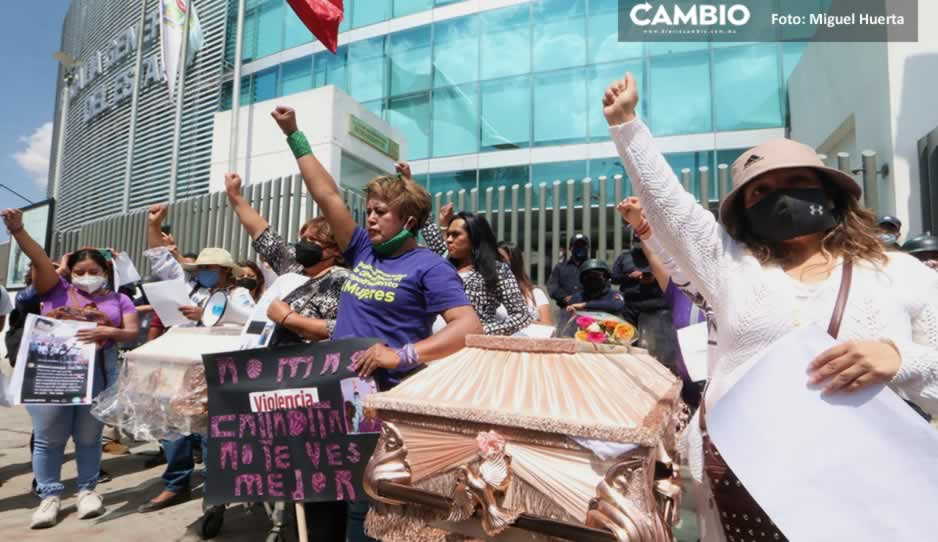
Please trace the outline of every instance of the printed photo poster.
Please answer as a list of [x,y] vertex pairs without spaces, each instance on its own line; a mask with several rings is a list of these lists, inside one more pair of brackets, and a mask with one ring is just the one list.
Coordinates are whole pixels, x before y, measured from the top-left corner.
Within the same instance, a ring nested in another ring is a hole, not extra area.
[[58,320],[30,314],[27,318],[11,384],[14,405],[91,405],[94,377],[95,344],[78,341],[75,336],[80,329],[95,328],[96,323]]
[[301,502],[354,501],[364,498],[362,483],[365,468],[377,442],[381,423],[373,413],[362,410],[364,398],[378,391],[372,378],[361,380],[350,367],[368,348],[381,341],[374,339],[348,339],[261,349],[245,350],[203,355],[208,393],[209,428],[205,461],[209,483],[204,497],[209,503],[286,501]]
[[364,408],[364,401],[367,396],[378,392],[374,379],[363,380],[356,377],[344,379],[340,382],[344,404],[346,425],[350,434],[365,433],[379,433],[381,429],[381,421],[374,410]]

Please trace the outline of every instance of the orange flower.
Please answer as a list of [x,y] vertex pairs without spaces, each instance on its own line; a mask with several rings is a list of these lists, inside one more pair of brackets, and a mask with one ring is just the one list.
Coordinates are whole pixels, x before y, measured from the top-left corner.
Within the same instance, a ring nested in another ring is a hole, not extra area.
[[575,333],[575,339],[580,341],[584,341],[584,342],[588,341],[588,334],[589,333],[584,330],[580,330]]
[[620,322],[616,320],[611,319],[607,319],[600,322],[600,326],[602,327],[604,331],[613,331],[617,326]]
[[615,328],[614,335],[615,339],[621,342],[627,342],[631,341],[635,334],[635,330],[633,326],[625,322],[623,322],[618,324]]

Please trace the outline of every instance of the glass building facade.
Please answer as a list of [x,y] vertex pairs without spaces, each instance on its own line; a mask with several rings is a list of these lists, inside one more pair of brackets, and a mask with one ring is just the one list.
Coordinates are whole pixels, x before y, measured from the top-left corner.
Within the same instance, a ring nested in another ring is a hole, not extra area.
[[[284,0],[248,0],[245,16],[241,102],[246,104],[335,84],[406,135],[410,161],[555,146],[600,143],[610,139],[598,102],[607,84],[629,70],[634,74],[642,90],[641,114],[657,136],[679,136],[783,128],[786,116],[785,85],[805,46],[801,43],[625,43],[617,41],[618,0],[534,0],[496,9],[484,9],[464,15],[436,17],[437,7],[460,3],[455,0],[348,0],[337,55],[326,51],[299,55],[313,39]],[[498,168],[434,172],[420,178],[433,192],[613,175],[625,172],[617,158],[611,156],[575,161],[513,164]],[[675,170],[731,162],[743,149],[704,149],[667,155]],[[358,39],[350,31],[435,9],[428,23]],[[223,88],[221,108],[231,108],[231,82]],[[234,62],[234,37],[229,34],[228,63]],[[287,60],[272,64],[267,57],[280,53]]]

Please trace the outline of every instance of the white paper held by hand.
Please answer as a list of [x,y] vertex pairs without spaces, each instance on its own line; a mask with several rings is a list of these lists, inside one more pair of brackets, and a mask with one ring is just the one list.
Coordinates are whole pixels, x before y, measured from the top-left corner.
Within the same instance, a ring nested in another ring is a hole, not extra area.
[[118,287],[128,284],[139,282],[141,278],[131,259],[123,251],[114,256],[114,270],[118,283]]
[[186,283],[180,280],[170,280],[143,284],[143,288],[148,300],[156,312],[165,327],[191,323],[179,310],[180,307],[194,305],[186,294],[188,287]]
[[708,322],[701,322],[677,330],[677,334],[682,358],[688,373],[693,382],[705,381],[708,377]]
[[796,329],[770,346],[749,370],[716,404],[709,406],[707,422],[711,439],[740,480],[790,541],[836,541],[933,540],[938,524],[933,508],[938,499],[938,433],[891,390],[882,384],[856,393],[822,396],[819,386],[808,386],[807,366],[818,355],[836,342],[817,326]]

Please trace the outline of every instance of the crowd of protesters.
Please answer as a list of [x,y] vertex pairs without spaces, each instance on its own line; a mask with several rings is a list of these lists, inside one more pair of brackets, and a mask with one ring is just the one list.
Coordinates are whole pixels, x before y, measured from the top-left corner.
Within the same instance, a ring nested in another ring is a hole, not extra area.
[[[302,224],[296,243],[289,243],[241,196],[241,177],[231,172],[224,181],[229,204],[250,237],[259,261],[236,262],[225,248],[206,247],[196,254],[181,254],[165,225],[167,205],[153,205],[148,214],[146,253],[153,279],[185,281],[190,304],[179,309],[192,326],[201,325],[208,298],[222,291],[231,304],[252,309],[264,292],[288,275],[301,275],[300,283],[270,304],[267,315],[276,326],[269,346],[358,337],[383,339],[355,362],[354,369],[386,391],[425,366],[461,350],[468,334],[516,335],[533,326],[558,326],[580,311],[601,311],[636,326],[640,343],[684,381],[682,398],[699,412],[686,436],[691,474],[700,491],[702,538],[711,541],[721,529],[748,529],[757,523],[781,540],[770,519],[740,484],[708,438],[704,411],[726,391],[730,372],[795,326],[830,318],[841,281],[853,281],[852,297],[837,326],[844,341],[815,359],[810,377],[832,391],[852,393],[876,383],[888,383],[927,414],[938,411],[938,239],[928,234],[900,242],[902,224],[893,217],[876,218],[859,204],[859,187],[849,176],[823,165],[810,148],[789,140],[774,140],[746,152],[732,165],[733,189],[714,216],[681,187],[645,125],[635,115],[638,96],[632,76],[612,84],[603,96],[603,112],[636,194],[617,205],[632,245],[611,263],[597,259],[587,231],[569,238],[567,254],[552,267],[546,293],[531,282],[521,249],[497,239],[486,217],[446,205],[432,218],[430,194],[412,179],[407,163],[399,163],[396,174],[374,177],[365,188],[367,207],[363,225],[355,222],[334,179],[313,154],[291,108],[279,107],[271,114],[290,146],[306,187],[323,215]],[[96,345],[95,395],[117,380],[119,345],[135,345],[159,337],[166,329],[144,300],[122,293],[115,283],[111,249],[84,247],[55,262],[24,229],[21,211],[9,208],[1,213],[10,235],[31,262],[27,288],[16,295],[15,303],[0,289],[0,318],[11,314],[6,346],[14,362],[26,314],[65,315],[77,312],[98,326],[79,332],[77,339]],[[95,486],[100,482],[103,426],[88,406],[28,407],[34,430],[33,469],[40,504],[32,515],[31,528],[52,528],[60,516],[61,471],[67,440],[75,441],[79,519],[93,518],[105,511]],[[138,509],[141,514],[164,509],[191,499],[191,478],[206,438],[194,434],[161,442],[161,455],[149,467],[165,462],[161,491]],[[369,540],[363,528],[369,502],[307,504],[311,536],[317,540]],[[701,322],[709,323],[708,390],[688,374],[674,330]],[[224,506],[207,507],[202,522],[219,521]],[[727,520],[725,510],[745,511]]]

